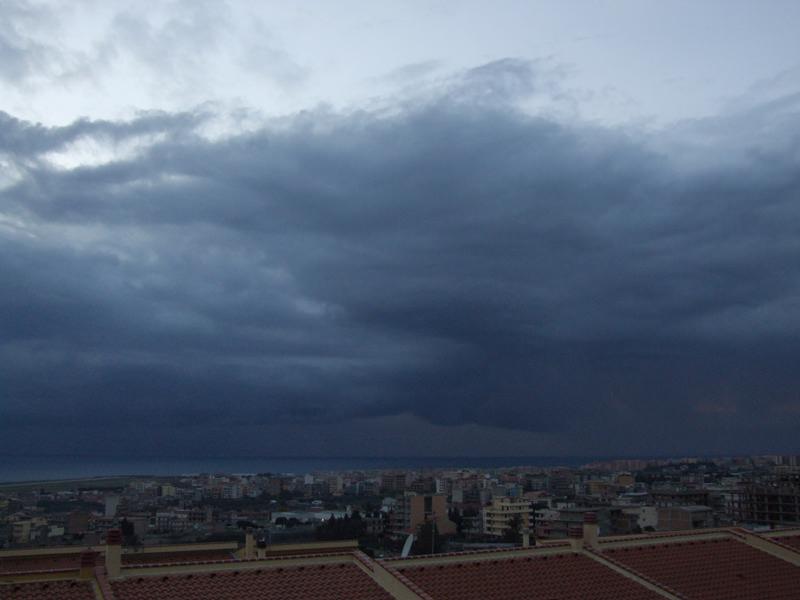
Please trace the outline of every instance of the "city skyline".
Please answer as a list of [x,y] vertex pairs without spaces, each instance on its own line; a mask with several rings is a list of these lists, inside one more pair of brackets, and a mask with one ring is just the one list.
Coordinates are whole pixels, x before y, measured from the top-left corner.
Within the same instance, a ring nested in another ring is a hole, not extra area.
[[800,244],[800,75],[797,3],[690,2],[516,3],[489,12],[483,4],[407,3],[401,11],[354,1],[336,10],[325,4],[158,3],[145,15],[132,3],[40,3],[8,2],[0,31],[0,453],[132,456],[602,456],[794,454],[800,429]]

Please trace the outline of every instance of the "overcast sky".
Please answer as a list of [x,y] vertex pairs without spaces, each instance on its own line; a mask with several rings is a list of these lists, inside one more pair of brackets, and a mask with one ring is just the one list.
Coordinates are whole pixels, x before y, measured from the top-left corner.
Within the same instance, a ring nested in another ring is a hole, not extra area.
[[653,455],[703,453],[800,452],[800,5],[789,1],[423,2],[152,2],[36,2],[0,0],[0,453],[104,453],[122,455]]

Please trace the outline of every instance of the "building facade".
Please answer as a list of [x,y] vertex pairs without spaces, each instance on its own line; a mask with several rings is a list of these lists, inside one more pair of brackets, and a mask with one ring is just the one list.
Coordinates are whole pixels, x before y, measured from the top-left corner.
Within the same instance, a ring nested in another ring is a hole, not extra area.
[[532,531],[534,526],[534,510],[531,502],[521,498],[499,497],[493,499],[490,505],[483,508],[483,529],[485,534],[496,536],[503,536],[510,527],[515,518],[519,518],[520,531]]

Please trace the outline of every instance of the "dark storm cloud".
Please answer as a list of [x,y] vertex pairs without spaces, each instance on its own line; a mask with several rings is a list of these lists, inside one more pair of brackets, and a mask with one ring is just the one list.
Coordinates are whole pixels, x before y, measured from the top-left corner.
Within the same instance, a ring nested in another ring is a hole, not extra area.
[[[789,450],[795,443],[800,416],[796,357],[800,348],[800,197],[800,117],[792,102],[679,126],[658,136],[525,115],[512,102],[549,84],[530,63],[500,60],[384,111],[341,114],[319,110],[271,123],[259,131],[213,141],[192,133],[204,115],[147,115],[126,124],[84,121],[50,130],[4,116],[0,124],[0,147],[19,168],[19,179],[0,193],[1,363],[7,440],[15,429],[50,437],[50,447],[59,448],[58,421],[94,428],[167,430],[226,426],[231,438],[215,441],[222,452],[237,447],[235,431],[254,424],[340,423],[410,413],[442,426],[473,423],[552,435],[577,452]],[[130,136],[163,133],[134,157],[66,171],[36,157],[82,136]]]
[[80,119],[67,126],[49,127],[20,120],[0,110],[0,155],[9,154],[18,160],[22,158],[33,158],[43,153],[61,150],[71,143],[87,138],[95,138],[115,142],[142,135],[167,133],[171,135],[189,132],[203,121],[204,114],[169,114],[157,111],[146,112],[132,122],[115,122],[100,120]]

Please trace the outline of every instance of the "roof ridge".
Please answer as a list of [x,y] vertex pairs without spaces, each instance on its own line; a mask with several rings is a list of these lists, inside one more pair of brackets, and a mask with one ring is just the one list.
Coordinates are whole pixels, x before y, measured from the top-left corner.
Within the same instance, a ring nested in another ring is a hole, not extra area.
[[106,574],[105,568],[101,566],[97,566],[94,570],[94,579],[101,594],[102,600],[116,600],[114,593]]
[[141,569],[158,567],[173,566],[209,565],[216,564],[229,564],[234,563],[251,564],[255,562],[274,561],[286,561],[310,558],[317,558],[353,555],[352,551],[289,555],[280,556],[278,555],[268,556],[261,558],[257,557],[244,559],[233,556],[229,558],[212,560],[193,560],[182,562],[127,563],[123,563],[123,569]]
[[561,548],[571,548],[569,541],[565,542],[560,542],[549,545],[540,545],[525,547],[515,546],[511,547],[456,551],[452,552],[438,553],[431,555],[423,555],[402,557],[398,556],[379,559],[379,562],[386,563],[429,558],[436,559],[444,557],[448,557],[473,556],[483,554],[496,554],[512,552],[518,553],[519,552],[543,550],[549,550]]
[[591,558],[601,563],[606,561],[621,570],[633,576],[632,580],[640,579],[671,596],[680,600],[690,600],[690,598],[682,593],[635,569],[628,566],[609,555],[587,547],[588,548],[584,548],[584,553]]
[[[791,556],[800,555],[800,549],[790,545],[780,540],[780,537],[796,537],[794,536],[788,536],[770,537],[758,532],[753,532],[745,530],[741,530],[744,534],[742,538],[743,543],[760,551],[772,554],[769,550],[751,542],[754,539],[763,542],[769,546],[773,546],[785,551],[791,552]],[[777,556],[796,565],[799,563],[780,555],[778,552]]]
[[383,566],[391,575],[414,593],[418,595],[421,600],[436,600],[409,578],[392,566]]
[[0,581],[1,583],[3,578],[36,575],[45,575],[72,572],[76,572],[78,568],[63,567],[63,568],[44,569],[20,571],[14,571],[0,572]]

